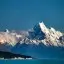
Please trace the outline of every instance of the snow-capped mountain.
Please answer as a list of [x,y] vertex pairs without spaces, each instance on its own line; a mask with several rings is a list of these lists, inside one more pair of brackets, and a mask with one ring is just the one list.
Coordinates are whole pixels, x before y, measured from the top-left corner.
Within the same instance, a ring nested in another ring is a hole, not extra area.
[[[56,31],[55,29],[51,27],[50,29],[45,26],[43,22],[42,22],[40,23],[34,27],[32,33],[31,34],[33,38],[32,40],[35,40],[35,42],[32,42],[37,44],[40,43],[41,43],[47,46],[51,45],[54,46],[64,46],[64,41],[61,42],[60,39],[61,37],[63,41],[63,35],[60,31]],[[29,31],[29,33],[30,33],[30,32]],[[30,36],[30,35],[29,34],[29,36]]]
[[[57,53],[60,54],[59,55],[59,56],[64,58],[62,55],[64,55],[64,52],[63,51],[64,47],[64,34],[59,31],[56,31],[54,28],[50,27],[52,28],[48,28],[43,24],[45,23],[41,22],[40,23],[35,25],[31,30],[25,31],[14,31],[16,30],[9,31],[7,28],[5,32],[0,32],[0,51],[12,52],[12,53],[16,54],[20,54],[21,56],[21,54],[30,56],[36,58],[42,58],[47,56],[45,55],[49,56],[53,57],[51,56],[56,57],[57,55]],[[61,54],[62,53],[58,53],[58,52],[61,52],[62,50],[63,53]],[[54,53],[53,55],[51,54]],[[50,52],[47,52],[48,51]],[[46,54],[47,53],[49,54]]]
[[63,33],[59,32],[61,31],[56,31],[55,29],[51,27],[50,29],[45,26],[43,22],[40,23],[34,26],[35,27],[30,30],[26,31],[10,31],[6,29],[6,32],[0,32],[0,42],[1,44],[5,44],[9,45],[14,46],[18,43],[23,44],[23,43],[28,44],[34,44],[38,45],[40,43],[44,44],[46,46],[50,46],[48,45],[55,46],[64,46],[64,37]]

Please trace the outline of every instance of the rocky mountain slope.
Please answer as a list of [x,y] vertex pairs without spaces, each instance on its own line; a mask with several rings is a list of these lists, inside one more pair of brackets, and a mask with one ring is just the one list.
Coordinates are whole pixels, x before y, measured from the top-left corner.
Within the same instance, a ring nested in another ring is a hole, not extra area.
[[[56,31],[54,28],[50,27],[52,28],[48,28],[43,24],[45,23],[41,22],[40,23],[35,25],[31,30],[25,31],[16,31],[14,30],[10,31],[6,29],[6,31],[4,32],[0,32],[0,51],[5,51],[3,52],[7,51],[5,52],[11,52],[15,54],[20,54],[21,56],[21,54],[30,56],[35,58],[42,57],[44,56],[40,56],[36,55],[39,53],[35,50],[40,50],[38,49],[42,50],[40,49],[42,46],[43,51],[42,49],[43,52],[45,48],[45,52],[46,50],[50,50],[53,49],[55,52],[55,49],[57,53],[57,51],[60,52],[60,49],[64,48],[64,34],[59,31]],[[51,49],[46,48],[48,47]],[[30,53],[31,52],[33,53]]]

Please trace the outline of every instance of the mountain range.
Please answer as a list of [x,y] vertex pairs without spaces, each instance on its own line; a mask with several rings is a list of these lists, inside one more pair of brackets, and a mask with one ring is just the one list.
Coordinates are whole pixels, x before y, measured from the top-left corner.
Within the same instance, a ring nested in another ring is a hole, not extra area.
[[64,56],[64,33],[61,32],[56,30],[53,28],[52,27],[48,28],[47,28],[43,22],[39,22],[39,23],[35,25],[32,29],[25,31],[17,31],[15,30],[9,31],[7,28],[6,31],[1,32],[0,30],[0,51],[9,52],[16,54],[21,54],[19,55],[23,54],[22,55],[30,56],[34,58],[40,59],[45,58],[62,58],[63,60]]

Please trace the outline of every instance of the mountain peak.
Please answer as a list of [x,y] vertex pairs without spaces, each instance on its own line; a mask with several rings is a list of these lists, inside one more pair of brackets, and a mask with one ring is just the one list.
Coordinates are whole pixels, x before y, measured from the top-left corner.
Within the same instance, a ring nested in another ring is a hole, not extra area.
[[48,29],[43,22],[40,22],[39,25],[41,29],[41,31],[45,33],[49,33]]
[[[21,31],[17,33],[18,32],[12,32],[10,31],[9,33],[8,29],[6,32],[0,32],[1,37],[0,38],[0,42],[5,44],[6,43],[10,45],[15,46],[18,42],[21,44],[25,43],[26,44],[36,44],[36,45],[40,43],[41,43],[47,46],[51,45],[52,46],[64,46],[64,42],[63,38],[64,40],[63,33],[59,32],[61,31],[56,31],[55,29],[51,27],[50,29],[46,27],[44,23],[43,22],[39,22],[39,24],[35,25],[33,29],[29,31]],[[62,41],[61,42],[61,40],[62,40]],[[13,44],[14,44],[15,45],[13,45]]]
[[[52,26],[50,29],[46,27],[44,23],[43,22],[39,22],[39,24],[36,24],[34,27],[32,32],[29,32],[30,36],[31,36],[30,39],[32,38],[32,40],[39,40],[35,43],[37,44],[38,42],[43,44],[47,46],[51,45],[52,46],[64,46],[64,42],[60,42],[60,37],[64,36],[62,35],[64,34],[59,31],[56,31]],[[34,42],[33,41],[33,43],[34,43]]]
[[[41,50],[40,47],[41,49],[41,45],[42,47],[42,51],[44,47],[46,51],[46,48],[50,47],[50,46],[54,48],[55,46],[56,48],[60,46],[61,47],[59,48],[64,47],[64,37],[63,33],[59,32],[61,31],[56,31],[55,29],[51,27],[52,28],[47,28],[43,22],[39,22],[41,23],[35,25],[33,29],[29,31],[20,31],[20,32],[13,30],[15,31],[9,31],[7,28],[6,32],[0,32],[0,51],[4,51],[11,52],[17,54],[22,54],[23,53],[25,55],[31,55],[31,56],[34,55],[29,52],[31,52],[35,53],[34,50],[36,51],[37,50]],[[28,52],[28,54],[25,52],[22,52],[26,50],[27,50]],[[35,56],[39,56],[37,55],[35,54]],[[47,51],[49,50],[50,51],[48,48]],[[42,52],[37,52],[40,53]],[[56,50],[55,48],[54,50]]]

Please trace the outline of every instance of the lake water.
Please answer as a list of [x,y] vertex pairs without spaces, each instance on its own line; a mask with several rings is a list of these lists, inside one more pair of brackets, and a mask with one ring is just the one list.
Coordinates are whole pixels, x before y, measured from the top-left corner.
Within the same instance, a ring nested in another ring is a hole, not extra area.
[[12,64],[10,63],[15,64],[13,63],[18,64],[19,62],[19,64],[23,63],[21,64],[64,64],[64,60],[60,60],[48,59],[43,59],[41,60],[0,60],[0,63],[3,64]]

